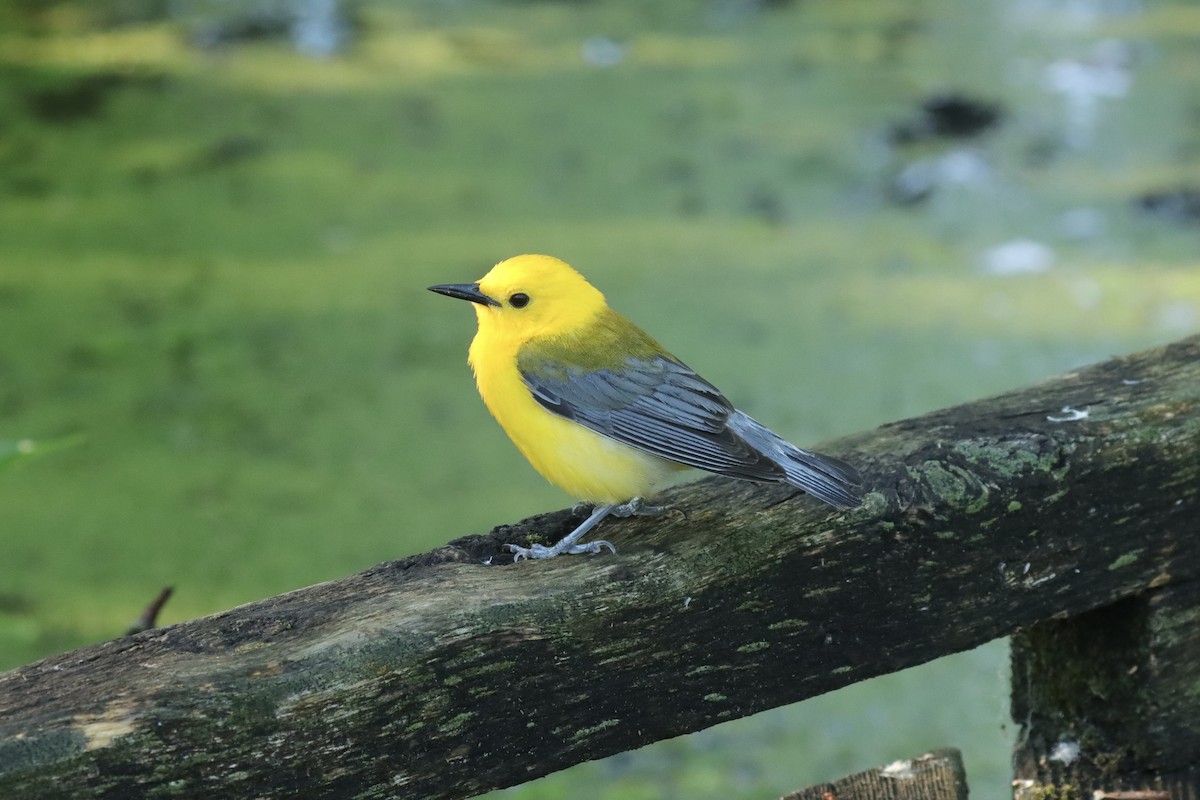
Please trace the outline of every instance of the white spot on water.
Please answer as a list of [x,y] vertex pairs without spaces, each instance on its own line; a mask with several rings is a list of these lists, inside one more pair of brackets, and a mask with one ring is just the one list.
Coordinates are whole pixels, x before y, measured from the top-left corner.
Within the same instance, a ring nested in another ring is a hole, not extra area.
[[624,60],[626,52],[625,46],[611,39],[601,36],[592,36],[585,40],[581,49],[581,54],[584,62],[590,66],[602,68],[608,68],[618,65]]
[[1000,277],[1039,274],[1045,272],[1054,264],[1055,256],[1053,249],[1042,243],[1028,239],[1015,239],[995,246],[984,252],[981,258],[981,268],[988,274]]

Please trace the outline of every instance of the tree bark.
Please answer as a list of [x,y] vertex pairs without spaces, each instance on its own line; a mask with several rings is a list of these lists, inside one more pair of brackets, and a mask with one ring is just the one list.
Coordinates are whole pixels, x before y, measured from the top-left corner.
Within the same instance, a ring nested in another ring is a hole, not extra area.
[[882,427],[823,447],[861,468],[870,491],[860,509],[837,513],[786,487],[710,478],[663,495],[680,513],[604,523],[620,554],[494,566],[504,541],[555,540],[579,515],[554,512],[351,576],[190,622],[59,655],[0,675],[0,797],[157,797],[462,798],[824,692],[971,647],[1046,619],[1078,614],[1168,583],[1200,577],[1200,336],[1064,375],[1029,388]]

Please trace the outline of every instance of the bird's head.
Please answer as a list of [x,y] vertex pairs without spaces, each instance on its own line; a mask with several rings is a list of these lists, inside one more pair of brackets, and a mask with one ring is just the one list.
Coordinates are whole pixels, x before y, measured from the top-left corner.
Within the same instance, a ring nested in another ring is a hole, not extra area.
[[607,306],[604,296],[566,263],[554,257],[543,255],[520,255],[500,262],[476,283],[432,286],[429,290],[445,295],[474,302],[480,330],[500,333],[518,342],[524,342],[538,336],[551,336],[568,332],[590,321]]

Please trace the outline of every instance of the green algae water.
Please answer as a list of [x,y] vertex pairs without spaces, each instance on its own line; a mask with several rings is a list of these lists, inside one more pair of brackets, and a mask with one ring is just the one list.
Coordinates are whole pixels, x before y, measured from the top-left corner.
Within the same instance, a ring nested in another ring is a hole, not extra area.
[[[570,502],[531,471],[481,407],[464,360],[474,320],[423,291],[430,284],[477,278],[504,256],[545,251],[574,263],[625,313],[767,425],[803,445],[1000,391],[1112,355],[1179,338],[1200,329],[1200,128],[1196,124],[1200,10],[1183,2],[864,2],[361,2],[350,8],[338,51],[299,52],[286,26],[248,25],[224,4],[88,3],[0,4],[0,454],[0,668],[118,635],[165,584],[177,587],[163,621],[186,619],[329,578]],[[503,794],[521,798],[762,798],[950,744],[963,748],[973,793],[987,798],[1008,792],[1007,648],[1002,643],[553,776]]]

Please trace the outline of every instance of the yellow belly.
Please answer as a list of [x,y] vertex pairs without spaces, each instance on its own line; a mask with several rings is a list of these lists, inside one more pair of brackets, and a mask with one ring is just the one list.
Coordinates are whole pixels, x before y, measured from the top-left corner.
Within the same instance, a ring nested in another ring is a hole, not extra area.
[[516,426],[520,433],[496,415],[510,437],[536,470],[552,483],[577,499],[603,503],[620,503],[635,497],[649,496],[657,485],[679,467],[672,463],[602,436],[576,423],[555,416],[535,404],[535,413],[542,418],[531,426],[528,421]]
[[478,339],[472,346],[472,361],[479,391],[489,410],[524,456],[543,477],[579,500],[610,504],[650,495],[656,486],[681,466],[603,436],[579,424],[550,413],[535,401],[516,370],[515,358],[493,358],[480,351]]

